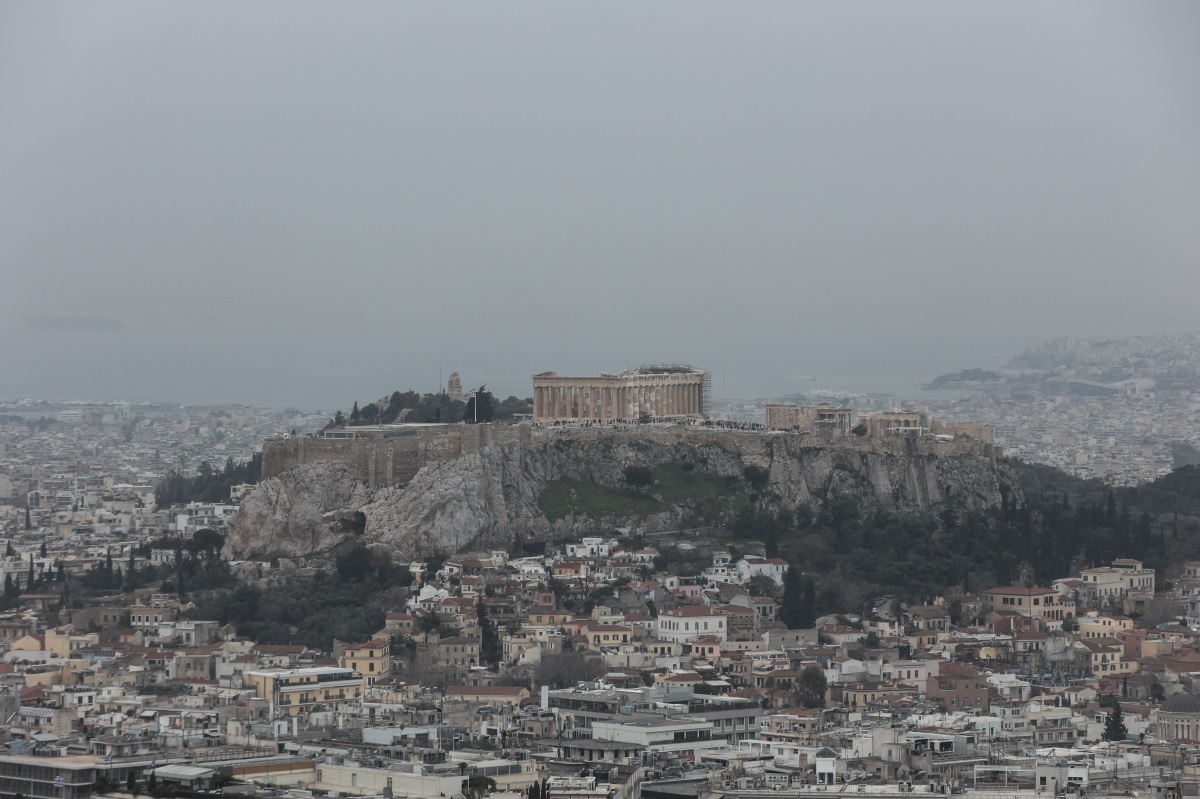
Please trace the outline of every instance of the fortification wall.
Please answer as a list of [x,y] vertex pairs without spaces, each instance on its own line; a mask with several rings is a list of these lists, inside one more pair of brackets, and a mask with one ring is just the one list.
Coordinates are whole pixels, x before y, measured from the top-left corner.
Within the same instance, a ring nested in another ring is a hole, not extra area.
[[276,438],[265,440],[263,446],[262,475],[264,479],[276,476],[298,465],[322,461],[344,464],[356,479],[363,481],[373,488],[407,484],[424,465],[452,460],[496,443],[528,443],[530,425],[446,425],[441,427],[425,427],[389,436],[365,436],[353,439]]
[[420,428],[389,437],[363,437],[352,439],[281,438],[265,440],[263,448],[262,478],[274,477],[297,465],[322,461],[343,463],[355,477],[373,488],[407,484],[426,464],[444,462],[475,453],[493,444],[514,443],[528,445],[567,440],[622,445],[641,441],[669,445],[683,443],[715,446],[740,454],[746,462],[767,466],[781,453],[813,448],[834,449],[855,453],[915,457],[982,456],[994,461],[1002,454],[996,445],[961,435],[950,441],[939,441],[933,437],[911,438],[848,437],[786,432],[741,431],[695,426],[643,426],[634,428],[590,427],[545,428],[526,425],[450,425]]

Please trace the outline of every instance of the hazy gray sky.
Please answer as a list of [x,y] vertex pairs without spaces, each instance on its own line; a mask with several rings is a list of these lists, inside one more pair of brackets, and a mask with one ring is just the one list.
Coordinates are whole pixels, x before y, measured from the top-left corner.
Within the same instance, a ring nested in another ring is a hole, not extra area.
[[357,3],[50,3],[41,0],[0,4],[0,396],[227,399],[329,407],[403,388],[436,389],[438,370],[525,396],[533,371],[588,373],[667,359],[712,369],[718,394],[769,394],[793,388],[788,375],[810,373],[831,387],[840,379],[920,379],[961,367],[994,365],[1050,336],[1174,332],[1200,328],[1200,3],[1171,3]]

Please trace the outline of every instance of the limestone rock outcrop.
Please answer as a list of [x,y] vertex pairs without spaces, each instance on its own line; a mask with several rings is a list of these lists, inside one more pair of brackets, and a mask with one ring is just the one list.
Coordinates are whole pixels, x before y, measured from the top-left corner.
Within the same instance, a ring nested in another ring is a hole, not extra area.
[[370,493],[362,483],[354,479],[347,467],[338,463],[318,462],[298,466],[279,476],[265,480],[245,499],[234,516],[224,550],[225,558],[232,560],[251,557],[301,557],[327,549],[349,538],[362,535],[364,529],[359,511],[370,499]]
[[931,508],[948,500],[972,509],[999,504],[1002,488],[1019,497],[1015,479],[987,445],[971,441],[848,439],[821,441],[794,436],[692,429],[688,430],[578,432],[568,435],[548,435],[526,443],[501,442],[456,458],[423,466],[406,485],[370,491],[340,464],[320,462],[301,465],[265,481],[246,500],[235,518],[225,552],[229,557],[302,556],[317,553],[351,538],[389,548],[399,560],[453,552],[464,548],[507,547],[517,540],[542,540],[608,533],[620,526],[651,531],[677,529],[696,510],[683,503],[645,514],[624,516],[593,512],[548,519],[539,500],[548,483],[564,478],[623,490],[625,467],[687,463],[696,473],[741,482],[746,466],[758,466],[769,475],[763,494],[783,509],[817,503],[834,493],[895,508]]

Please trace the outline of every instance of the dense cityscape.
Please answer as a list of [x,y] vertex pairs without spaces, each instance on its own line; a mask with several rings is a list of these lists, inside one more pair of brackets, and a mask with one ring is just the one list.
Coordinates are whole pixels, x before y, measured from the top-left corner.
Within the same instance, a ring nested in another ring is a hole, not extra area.
[[[246,407],[15,400],[0,405],[0,505],[6,547],[1,637],[6,754],[0,754],[0,783],[28,798],[122,793],[184,796],[213,789],[269,795],[622,797],[743,796],[845,789],[885,796],[908,792],[1169,793],[1193,772],[1187,746],[1200,737],[1200,708],[1191,678],[1200,665],[1200,560],[1157,569],[1146,562],[1156,520],[1128,521],[1133,542],[1110,559],[1056,572],[1053,559],[1018,565],[1019,579],[982,585],[950,579],[936,592],[877,581],[874,593],[851,599],[820,569],[797,508],[797,533],[770,531],[771,519],[745,509],[722,525],[672,532],[643,522],[587,536],[561,532],[521,543],[411,558],[351,532],[296,555],[256,557],[254,518],[238,511],[310,467],[277,462],[290,442],[325,440],[315,459],[343,459],[372,492],[392,491],[354,449],[418,432],[422,445],[478,423],[498,426],[490,441],[546,436],[559,447],[600,427],[610,436],[727,435],[785,439],[819,451],[925,441],[923,452],[1008,452],[1119,486],[1170,473],[1169,444],[1192,444],[1184,437],[1148,440],[1171,409],[1194,408],[1195,369],[1179,356],[1167,374],[1148,364],[1131,373],[1094,359],[1066,376],[1050,362],[1035,374],[967,372],[941,379],[971,393],[942,403],[889,397],[829,395],[729,403],[709,400],[704,371],[674,365],[582,378],[537,374],[532,400],[498,402],[484,389],[464,392],[457,373],[439,397],[400,393],[336,414]],[[624,494],[663,500],[671,471],[662,466],[624,468]],[[938,511],[941,526],[989,521],[951,500],[950,488],[934,507],[897,510],[896,520]],[[1118,387],[1097,397],[1051,392],[1045,375]],[[1111,432],[1102,450],[1125,471],[1106,470],[1076,453]],[[754,492],[767,490],[767,472],[748,465],[739,476]],[[427,461],[388,478],[399,486],[438,466]],[[440,457],[452,466],[467,456],[466,443]],[[1042,418],[1043,426],[1005,423],[1006,415]],[[465,421],[413,421],[437,416],[449,407]],[[1144,344],[1133,339],[1119,347],[1128,362]],[[811,508],[820,515],[836,507],[833,495]],[[1185,494],[1184,534],[1196,535]]]
[[920,795],[991,799],[1200,799],[1200,165],[1200,2],[693,3],[394,3],[3,0],[0,12],[0,678],[0,799],[900,799]]

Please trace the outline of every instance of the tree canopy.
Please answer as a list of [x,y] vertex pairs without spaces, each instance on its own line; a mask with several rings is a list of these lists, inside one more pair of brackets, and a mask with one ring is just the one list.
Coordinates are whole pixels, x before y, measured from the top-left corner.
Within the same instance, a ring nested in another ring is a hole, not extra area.
[[493,421],[495,414],[495,398],[485,386],[481,386],[468,398],[463,415],[463,421],[469,423],[484,423]]
[[229,457],[221,470],[215,469],[207,460],[201,463],[194,476],[188,477],[178,471],[173,470],[155,487],[155,498],[157,507],[162,508],[190,502],[228,502],[230,498],[230,487],[247,483],[253,484],[259,482],[261,475],[261,453],[255,453],[250,460],[238,463]]

